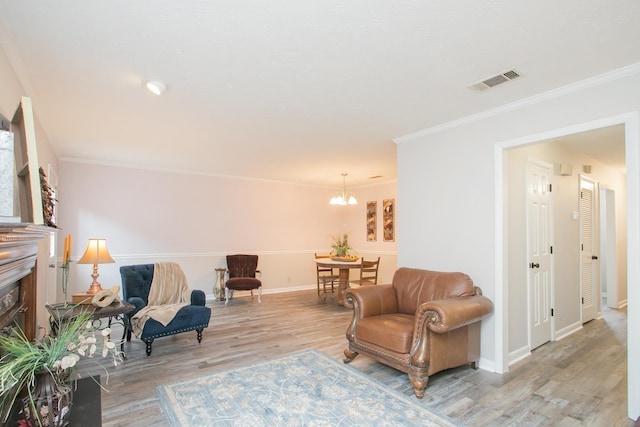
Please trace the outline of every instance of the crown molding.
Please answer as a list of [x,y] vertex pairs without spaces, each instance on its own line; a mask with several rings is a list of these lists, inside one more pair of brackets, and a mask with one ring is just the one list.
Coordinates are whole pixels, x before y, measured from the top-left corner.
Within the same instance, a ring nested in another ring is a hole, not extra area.
[[506,113],[557,98],[589,88],[594,87],[640,73],[640,63],[636,63],[617,69],[555,89],[526,98],[478,113],[467,116],[393,139],[396,144],[399,144],[416,140],[426,136],[436,134]]

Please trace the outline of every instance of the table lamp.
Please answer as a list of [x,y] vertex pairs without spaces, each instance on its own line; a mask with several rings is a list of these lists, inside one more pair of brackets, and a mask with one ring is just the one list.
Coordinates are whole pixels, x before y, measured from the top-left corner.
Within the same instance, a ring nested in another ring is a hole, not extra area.
[[93,271],[91,275],[93,280],[86,294],[94,295],[103,289],[97,279],[99,275],[98,270],[98,264],[111,263],[115,262],[109,253],[106,244],[106,239],[100,238],[90,238],[86,249],[82,257],[77,262],[77,264],[93,264]]

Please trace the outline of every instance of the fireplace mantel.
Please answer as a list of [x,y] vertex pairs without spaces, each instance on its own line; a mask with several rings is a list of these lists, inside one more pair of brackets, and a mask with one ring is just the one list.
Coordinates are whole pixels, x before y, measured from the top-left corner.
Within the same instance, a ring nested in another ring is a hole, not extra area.
[[[0,223],[0,329],[14,321],[18,315],[24,314],[24,318],[21,326],[26,336],[31,340],[35,339],[37,327],[36,314],[37,310],[36,301],[37,282],[35,269],[38,249],[38,241],[48,235],[54,228],[26,223]],[[19,292],[16,286],[19,282]]]
[[4,223],[0,222],[0,247],[11,242],[18,243],[22,242],[31,243],[31,242],[35,243],[52,231],[56,231],[55,228],[29,223]]

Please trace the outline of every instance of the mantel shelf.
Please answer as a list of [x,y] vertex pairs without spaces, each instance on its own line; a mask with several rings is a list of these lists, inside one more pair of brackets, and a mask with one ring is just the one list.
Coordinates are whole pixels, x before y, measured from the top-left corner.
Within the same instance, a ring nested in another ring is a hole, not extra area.
[[15,243],[34,242],[43,238],[50,233],[58,230],[57,228],[27,223],[0,223],[0,244]]

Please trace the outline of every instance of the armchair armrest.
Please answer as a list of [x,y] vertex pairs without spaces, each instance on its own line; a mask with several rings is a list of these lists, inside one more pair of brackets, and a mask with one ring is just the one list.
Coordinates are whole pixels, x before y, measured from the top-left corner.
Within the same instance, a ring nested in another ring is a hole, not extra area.
[[206,297],[205,293],[201,290],[192,290],[191,295],[191,305],[201,306],[205,306],[206,302]]
[[128,297],[127,302],[133,305],[134,305],[135,309],[131,312],[127,314],[127,316],[131,317],[146,305],[143,299],[139,297]]
[[481,295],[468,296],[443,299],[424,303],[418,308],[418,312],[416,318],[416,328],[420,319],[426,317],[428,327],[431,331],[439,333],[444,333],[457,328],[474,323],[480,320],[485,316],[493,311],[493,303],[488,299]]
[[347,288],[345,297],[348,301],[353,302],[354,308],[354,319],[359,319],[384,314],[394,313],[398,310],[396,293],[391,284],[386,285],[366,286],[355,288]]

